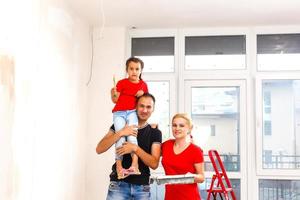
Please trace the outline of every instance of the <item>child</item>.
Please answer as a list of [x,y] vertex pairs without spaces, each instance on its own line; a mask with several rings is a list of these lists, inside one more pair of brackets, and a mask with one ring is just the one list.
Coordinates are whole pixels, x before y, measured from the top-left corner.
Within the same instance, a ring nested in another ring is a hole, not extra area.
[[[136,98],[148,92],[148,88],[146,83],[142,80],[141,75],[144,65],[143,61],[138,58],[132,57],[126,61],[126,71],[129,77],[118,81],[116,86],[112,89],[111,93],[111,97],[112,101],[116,104],[112,111],[113,113],[113,119],[116,132],[123,128],[126,124],[131,125],[138,125],[138,120],[136,112]],[[116,167],[118,175],[118,179],[122,179],[131,174],[140,174],[138,164],[138,157],[133,153],[131,155],[132,159],[132,163],[130,168],[126,170],[122,166],[122,156],[116,155]],[[116,148],[120,147],[126,141],[126,137],[121,137],[116,143]],[[133,136],[127,136],[127,141],[132,143],[137,144],[137,138]]]

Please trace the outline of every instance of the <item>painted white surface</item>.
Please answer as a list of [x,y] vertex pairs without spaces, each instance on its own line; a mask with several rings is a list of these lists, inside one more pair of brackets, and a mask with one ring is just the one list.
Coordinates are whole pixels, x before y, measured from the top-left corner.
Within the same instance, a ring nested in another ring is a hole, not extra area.
[[94,30],[94,60],[92,81],[89,86],[89,94],[88,131],[88,140],[86,158],[87,156],[87,170],[86,199],[91,200],[104,199],[106,198],[107,188],[109,184],[109,174],[111,171],[111,167],[114,162],[114,147],[112,147],[106,152],[100,155],[97,154],[95,150],[97,145],[100,140],[108,131],[112,123],[112,112],[113,104],[110,98],[110,90],[113,86],[113,75],[115,74],[117,80],[125,77],[125,60],[126,62],[125,51],[126,29],[121,27],[116,27],[112,28],[106,28],[102,33],[100,29]]
[[93,0],[89,1],[81,0],[68,0],[77,12],[88,19],[91,24],[100,26],[105,22],[105,26],[122,26],[144,28],[172,28],[176,27],[180,28],[185,27],[217,27],[240,26],[291,24],[299,24],[300,20],[299,10],[300,6],[300,2],[293,0],[228,0],[224,1],[220,0],[175,0],[171,1],[167,0],[152,1],[146,0],[124,0],[116,2],[107,0]]
[[[90,33],[88,24],[72,11],[65,2],[53,0],[40,1],[36,0],[20,1],[13,1],[9,3],[1,3],[0,7],[7,11],[1,13],[1,19],[7,19],[6,23],[2,23],[0,34],[1,41],[8,41],[5,46],[1,46],[1,53],[13,55],[15,62],[15,110],[13,127],[7,138],[12,138],[6,142],[10,147],[5,146],[1,148],[11,149],[12,153],[8,176],[0,179],[0,188],[5,185],[6,191],[0,190],[0,199],[11,200],[30,200],[47,199],[51,200],[84,199],[86,182],[86,150],[87,128],[87,89],[86,84],[88,77],[89,64],[91,56]],[[7,158],[0,156],[0,166],[8,163]]]

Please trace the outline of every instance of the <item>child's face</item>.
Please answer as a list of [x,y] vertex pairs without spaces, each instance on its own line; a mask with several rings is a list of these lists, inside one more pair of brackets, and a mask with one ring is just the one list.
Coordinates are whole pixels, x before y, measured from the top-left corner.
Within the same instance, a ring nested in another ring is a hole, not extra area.
[[127,71],[129,80],[134,82],[139,81],[139,77],[142,71],[140,63],[131,62],[128,64]]

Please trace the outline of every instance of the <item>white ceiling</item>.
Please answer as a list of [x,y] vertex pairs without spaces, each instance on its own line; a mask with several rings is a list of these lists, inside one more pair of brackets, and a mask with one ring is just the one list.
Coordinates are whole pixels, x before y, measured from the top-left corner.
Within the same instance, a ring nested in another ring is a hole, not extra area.
[[300,25],[300,0],[67,0],[72,8],[80,15],[88,20],[91,25],[98,26],[121,26],[143,28],[171,28],[194,27],[210,27],[215,26],[219,27],[230,26],[247,26],[270,25]]

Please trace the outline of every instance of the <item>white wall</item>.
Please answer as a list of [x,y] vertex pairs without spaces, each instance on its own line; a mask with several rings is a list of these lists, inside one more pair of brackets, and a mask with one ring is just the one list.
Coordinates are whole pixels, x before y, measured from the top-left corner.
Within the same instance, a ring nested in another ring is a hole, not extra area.
[[[2,21],[1,26],[0,41],[4,41],[0,46],[0,54],[8,54],[14,57],[15,63],[15,100],[14,119],[12,131],[6,133],[8,140],[9,147],[4,147],[12,151],[7,174],[5,178],[0,178],[0,188],[5,188],[5,191],[0,190],[0,199],[11,200],[42,200],[74,200],[85,199],[86,171],[87,108],[87,94],[88,88],[86,84],[88,77],[91,55],[90,30],[88,24],[72,11],[64,1],[56,0],[31,0],[23,1],[13,0],[0,4]],[[9,161],[6,157],[0,157],[0,167]]]
[[100,200],[106,198],[107,190],[109,183],[109,174],[111,170],[111,167],[114,162],[114,147],[110,148],[110,150],[100,155],[96,154],[96,146],[101,138],[107,133],[112,123],[112,111],[113,105],[110,98],[110,90],[113,86],[113,75],[115,74],[118,80],[125,76],[125,62],[127,58],[125,57],[126,29],[121,27],[115,27],[113,28],[106,28],[102,31],[98,29],[94,31],[94,60],[92,80],[89,87],[89,103],[88,124],[89,130],[87,152],[87,173],[86,200]]

